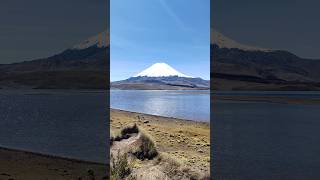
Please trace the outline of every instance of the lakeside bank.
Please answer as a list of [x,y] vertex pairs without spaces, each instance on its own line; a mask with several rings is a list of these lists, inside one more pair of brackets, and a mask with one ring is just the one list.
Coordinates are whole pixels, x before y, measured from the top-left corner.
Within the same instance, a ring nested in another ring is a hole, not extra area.
[[86,161],[43,154],[26,151],[22,150],[18,150],[0,147],[0,179],[58,179],[62,180],[79,179],[107,179],[107,165],[105,164]]
[[115,109],[110,109],[110,123],[111,133],[115,134],[122,129],[131,124],[136,124],[141,129],[150,135],[154,142],[158,151],[179,162],[184,165],[204,174],[209,173],[210,167],[210,124],[207,122],[202,122],[166,117],[152,115],[146,114]]

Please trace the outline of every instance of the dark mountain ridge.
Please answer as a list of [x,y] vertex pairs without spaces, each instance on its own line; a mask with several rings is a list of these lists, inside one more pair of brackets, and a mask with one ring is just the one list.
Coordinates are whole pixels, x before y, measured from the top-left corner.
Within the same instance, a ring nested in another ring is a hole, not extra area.
[[139,89],[144,90],[142,89],[157,90],[173,90],[200,89],[209,89],[210,83],[209,81],[198,78],[180,77],[176,76],[156,77],[152,77],[142,76],[140,77],[132,77],[125,80],[113,82],[111,84],[111,88],[114,89]]
[[314,60],[301,58],[289,52],[277,50],[275,51],[252,51],[235,48],[221,48],[216,44],[211,44],[211,74],[212,82],[217,82],[212,84],[213,89],[222,90],[320,90],[320,60]]
[[10,64],[4,64],[0,65],[0,87],[5,88],[27,88],[56,89],[107,89],[107,82],[109,78],[108,69],[109,47],[99,47],[95,45],[84,49],[69,49],[50,57]]
[[107,48],[100,48],[96,46],[93,46],[86,49],[70,49],[66,50],[61,53],[47,58],[43,58],[30,61],[26,61],[17,63],[0,65],[0,71],[3,72],[12,73],[10,72],[18,73],[32,71],[49,71],[72,70],[92,70],[103,71],[107,64],[106,57],[107,59]]

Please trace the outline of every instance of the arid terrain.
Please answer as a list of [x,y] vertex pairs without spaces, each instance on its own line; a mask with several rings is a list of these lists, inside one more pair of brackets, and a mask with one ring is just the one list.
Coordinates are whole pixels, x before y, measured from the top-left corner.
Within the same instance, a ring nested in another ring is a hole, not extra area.
[[103,164],[96,163],[57,157],[45,155],[23,151],[0,148],[0,180],[46,180],[44,179],[52,180],[90,180],[94,179],[99,180],[107,179],[107,166]]
[[[111,152],[116,162],[122,154],[128,154],[130,168],[130,178],[137,179],[155,179],[159,178],[176,179],[205,179],[209,177],[210,161],[210,128],[209,123],[184,120],[144,114],[112,109],[110,111],[111,118],[110,122],[111,132]],[[137,148],[141,150],[136,151]]]

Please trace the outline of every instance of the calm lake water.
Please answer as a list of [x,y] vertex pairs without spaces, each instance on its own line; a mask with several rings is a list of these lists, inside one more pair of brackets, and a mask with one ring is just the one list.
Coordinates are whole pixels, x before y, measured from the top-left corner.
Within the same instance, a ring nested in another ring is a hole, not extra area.
[[[320,179],[320,173],[319,169],[320,161],[320,105],[288,104],[261,102],[229,101],[218,101],[213,101],[211,122],[213,135],[212,139],[215,166],[214,170],[217,178],[226,179],[291,179]],[[320,92],[241,92],[237,93],[233,92],[214,92],[216,96],[226,95],[241,96],[271,96],[291,98],[301,97],[305,99],[320,99]]]
[[85,92],[73,91],[52,91],[42,90],[36,91],[32,90],[26,91],[12,91],[0,90],[0,146],[5,147],[25,150],[67,157],[98,162],[106,162],[107,146],[107,125],[108,121],[107,117],[107,104],[103,99],[107,100],[105,92],[95,92],[89,91]]
[[[215,176],[227,179],[319,179],[320,175],[319,167],[320,161],[320,105],[293,104],[262,102],[231,101],[213,100],[212,105],[211,123],[213,160]],[[0,90],[0,146],[74,158],[99,162],[106,162],[108,123],[107,114],[107,97],[104,92],[82,91],[48,91],[44,90],[34,91],[10,91]],[[209,92],[186,91],[111,91],[111,107],[121,109],[165,116],[204,121],[208,121],[210,116]],[[230,95],[237,96],[273,96],[291,98],[302,97],[306,99],[320,99],[320,92],[243,92],[239,93],[231,92],[214,92],[216,96]]]
[[111,90],[110,102],[111,108],[120,109],[129,111],[138,112],[168,117],[172,117],[191,120],[202,121],[210,121],[210,91],[176,91],[139,90]]

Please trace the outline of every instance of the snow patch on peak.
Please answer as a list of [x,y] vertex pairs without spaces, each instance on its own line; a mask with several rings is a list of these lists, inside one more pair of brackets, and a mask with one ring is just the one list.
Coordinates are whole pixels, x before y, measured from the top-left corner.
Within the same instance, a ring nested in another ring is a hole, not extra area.
[[96,35],[91,37],[84,41],[79,44],[76,45],[71,48],[71,49],[75,49],[79,50],[88,48],[96,45],[96,46],[100,48],[107,47],[109,44],[109,33],[108,31],[104,31]]
[[221,33],[213,29],[211,29],[211,43],[218,45],[221,48],[226,48],[230,49],[234,48],[243,50],[248,51],[263,51],[268,52],[273,50],[268,49],[251,46],[245,45],[231,39],[225,36]]
[[181,77],[192,78],[192,76],[189,76],[182,73],[176,70],[167,64],[165,63],[156,63],[141,72],[134,76],[132,77],[163,77],[176,76]]

